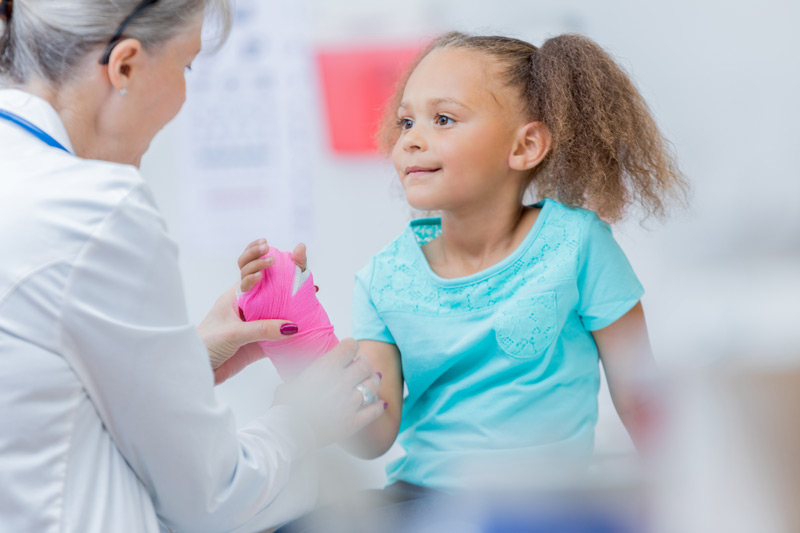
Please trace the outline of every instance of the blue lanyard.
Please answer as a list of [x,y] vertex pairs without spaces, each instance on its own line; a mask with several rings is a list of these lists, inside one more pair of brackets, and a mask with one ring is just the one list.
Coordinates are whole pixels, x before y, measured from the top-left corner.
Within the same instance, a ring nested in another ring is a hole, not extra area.
[[19,126],[32,134],[48,145],[66,151],[64,152],[71,153],[67,149],[52,137],[35,125],[13,113],[0,109],[0,117]]

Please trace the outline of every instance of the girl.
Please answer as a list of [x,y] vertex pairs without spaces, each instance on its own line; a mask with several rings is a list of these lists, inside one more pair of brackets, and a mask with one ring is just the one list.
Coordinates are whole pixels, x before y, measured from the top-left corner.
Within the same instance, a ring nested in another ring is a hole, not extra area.
[[[464,488],[493,473],[545,457],[587,458],[592,454],[599,382],[598,356],[602,361],[615,408],[638,448],[645,434],[644,410],[632,377],[654,367],[640,299],[644,291],[606,222],[618,221],[633,203],[647,215],[663,215],[669,198],[682,198],[687,187],[648,109],[629,78],[597,44],[582,35],[562,35],[549,39],[539,48],[515,38],[447,33],[424,50],[399,85],[381,133],[412,208],[439,212],[441,217],[416,220],[355,276],[354,332],[360,351],[383,376],[378,396],[389,408],[350,443],[350,450],[364,459],[383,455],[397,438],[407,454],[387,467],[388,481],[449,491]],[[531,205],[522,202],[528,190],[544,200]]]

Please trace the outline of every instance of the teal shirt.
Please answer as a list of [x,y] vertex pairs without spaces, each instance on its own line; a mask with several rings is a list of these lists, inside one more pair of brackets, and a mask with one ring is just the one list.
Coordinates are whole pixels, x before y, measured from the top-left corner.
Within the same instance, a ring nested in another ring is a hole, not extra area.
[[440,218],[414,220],[400,236],[379,253],[356,276],[353,325],[355,338],[395,344],[400,352],[407,393],[403,406],[399,442],[407,454],[387,466],[388,482],[403,481],[442,490],[454,490],[470,486],[469,475],[483,467],[557,454],[589,458],[593,450],[599,383],[598,351],[590,332],[610,325],[637,304],[644,291],[609,227],[591,211],[571,208],[549,199],[537,205],[542,210],[522,244],[507,258],[483,271],[462,278],[446,279],[433,273],[420,247],[441,233]]

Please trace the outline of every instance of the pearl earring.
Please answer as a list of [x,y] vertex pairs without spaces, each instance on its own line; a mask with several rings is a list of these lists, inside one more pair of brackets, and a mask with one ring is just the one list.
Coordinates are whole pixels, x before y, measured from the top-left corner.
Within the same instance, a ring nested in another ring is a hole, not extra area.
[[119,92],[119,93],[121,96],[125,96],[129,93],[128,92],[126,88],[122,88]]

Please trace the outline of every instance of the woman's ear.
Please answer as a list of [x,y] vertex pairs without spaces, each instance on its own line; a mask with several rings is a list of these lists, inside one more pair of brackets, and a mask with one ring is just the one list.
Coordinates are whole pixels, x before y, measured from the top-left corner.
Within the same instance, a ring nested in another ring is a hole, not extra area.
[[109,57],[109,62],[107,66],[107,70],[110,82],[116,91],[124,93],[128,91],[132,81],[132,77],[138,74],[143,64],[143,48],[141,42],[136,39],[129,38],[121,41],[115,45]]
[[552,137],[548,127],[542,122],[538,121],[534,121],[526,124],[520,127],[517,132],[509,159],[509,165],[511,169],[523,171],[531,169],[538,165],[546,156],[550,151],[552,143]]

